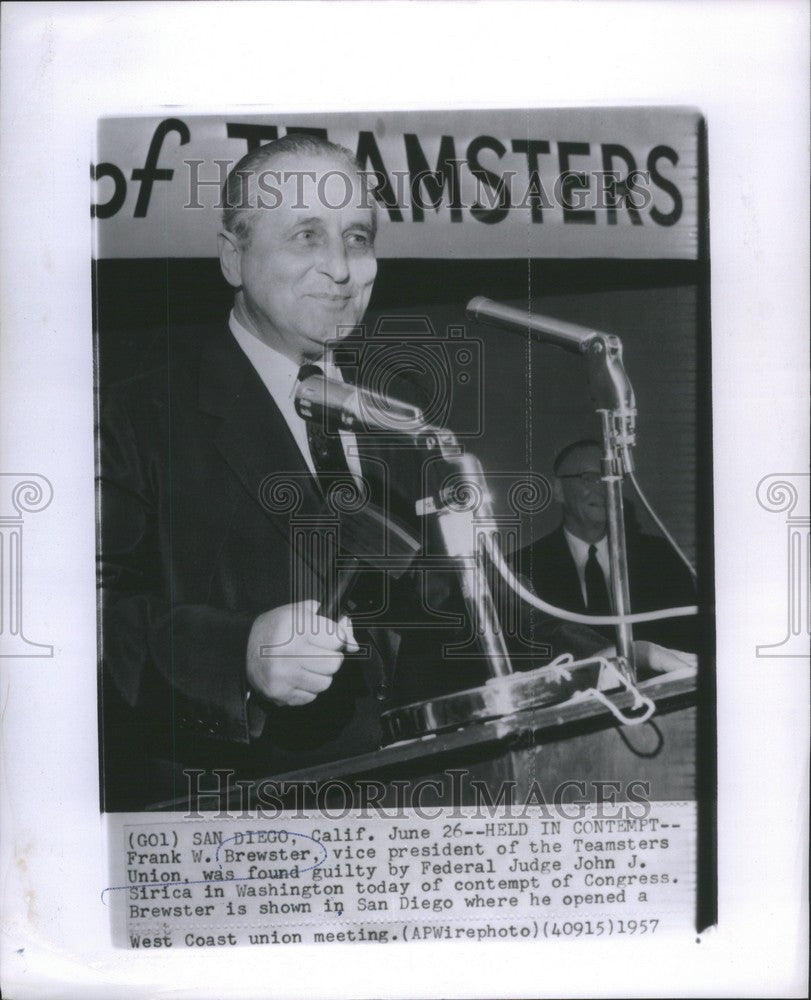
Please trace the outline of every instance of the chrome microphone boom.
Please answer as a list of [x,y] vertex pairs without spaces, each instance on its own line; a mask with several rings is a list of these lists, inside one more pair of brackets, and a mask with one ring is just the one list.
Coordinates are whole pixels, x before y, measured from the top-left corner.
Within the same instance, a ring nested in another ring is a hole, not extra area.
[[597,412],[608,411],[611,415],[610,429],[613,447],[617,453],[624,473],[634,472],[634,465],[631,449],[635,443],[636,401],[632,387],[624,369],[622,343],[619,336],[525,311],[479,296],[470,300],[467,305],[467,316],[477,322],[493,325],[530,338],[540,343],[549,344],[583,356],[587,362],[590,393]]
[[556,319],[527,312],[492,300],[483,296],[477,296],[469,301],[466,308],[468,318],[481,323],[487,323],[521,333],[541,342],[550,344],[578,354],[585,354],[594,338],[608,335],[599,331]]

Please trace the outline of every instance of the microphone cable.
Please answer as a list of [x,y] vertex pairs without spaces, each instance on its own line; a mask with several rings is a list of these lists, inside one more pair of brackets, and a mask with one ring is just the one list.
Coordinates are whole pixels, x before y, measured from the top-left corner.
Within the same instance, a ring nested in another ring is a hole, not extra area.
[[482,535],[482,543],[493,565],[508,587],[527,603],[539,610],[558,618],[578,624],[591,625],[604,625],[635,624],[671,618],[694,616],[698,614],[698,606],[685,606],[620,616],[612,615],[585,615],[559,608],[543,600],[525,586],[511,569],[504,556],[493,533],[487,532]]
[[667,529],[647,499],[638,482],[637,478],[632,471],[627,474],[639,498],[664,537],[689,571],[694,581],[697,581],[697,572],[671,534]]

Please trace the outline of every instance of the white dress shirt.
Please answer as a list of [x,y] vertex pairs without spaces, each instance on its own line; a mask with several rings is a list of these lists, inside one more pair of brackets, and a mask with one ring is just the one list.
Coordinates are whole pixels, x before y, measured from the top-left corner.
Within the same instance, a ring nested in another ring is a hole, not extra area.
[[607,590],[611,601],[610,574],[610,569],[608,547],[608,540],[606,535],[597,543],[589,543],[572,534],[564,526],[564,535],[572,555],[577,571],[584,603],[587,607],[588,605],[585,575],[585,570],[590,548],[592,544],[596,546],[596,558],[605,578]]
[[[310,471],[316,477],[316,472],[309,446],[306,421],[300,417],[295,408],[295,392],[300,366],[283,354],[268,345],[240,323],[232,311],[229,320],[229,327],[235,339],[259,375],[271,396],[281,412]],[[341,430],[340,436],[349,471],[356,480],[362,479],[362,473],[356,438],[352,432]],[[329,359],[322,359],[319,364],[327,378],[343,381],[340,370]]]

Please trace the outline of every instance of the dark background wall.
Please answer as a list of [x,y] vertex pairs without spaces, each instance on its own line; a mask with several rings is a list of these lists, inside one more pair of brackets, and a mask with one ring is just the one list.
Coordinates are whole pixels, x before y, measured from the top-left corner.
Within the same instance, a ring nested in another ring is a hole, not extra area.
[[[381,317],[387,329],[436,333],[435,354],[460,343],[447,337],[451,327],[470,345],[465,365],[456,364],[458,350],[444,351],[452,366],[447,421],[479,457],[488,473],[550,473],[554,452],[574,437],[599,436],[599,424],[591,407],[584,361],[551,347],[529,344],[507,332],[468,323],[463,308],[471,296],[482,295],[612,333],[622,337],[626,369],[636,393],[639,414],[636,456],[639,479],[661,516],[692,559],[712,517],[708,504],[711,446],[709,395],[709,334],[699,267],[695,262],[600,260],[512,260],[506,261],[382,260],[367,318],[367,336],[372,336]],[[97,339],[98,383],[104,385],[160,365],[168,356],[195,351],[196,326],[226,319],[232,296],[214,259],[100,260],[94,264]],[[522,542],[552,529],[559,518],[554,506],[524,521]],[[495,474],[492,485],[498,509],[505,510],[505,481]],[[464,385],[458,377],[462,369],[471,376]],[[637,505],[643,526],[651,526]]]

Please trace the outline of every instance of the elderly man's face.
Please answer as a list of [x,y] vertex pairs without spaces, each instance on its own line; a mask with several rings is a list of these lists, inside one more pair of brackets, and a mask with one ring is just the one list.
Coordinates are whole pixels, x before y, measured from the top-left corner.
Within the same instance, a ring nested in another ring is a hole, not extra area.
[[341,335],[339,328],[359,324],[367,307],[377,269],[374,247],[374,215],[358,176],[342,160],[322,155],[284,155],[272,159],[267,167],[266,186],[275,188],[282,196],[258,191],[258,196],[273,207],[253,209],[251,238],[244,248],[229,233],[221,236],[221,262],[226,279],[238,289],[235,306],[238,318],[267,343],[298,362],[321,357],[325,342]]
[[578,449],[566,457],[558,471],[554,487],[555,498],[563,505],[564,524],[572,533],[588,542],[598,541],[606,533],[607,521],[605,488],[600,478],[600,449],[589,446]]

